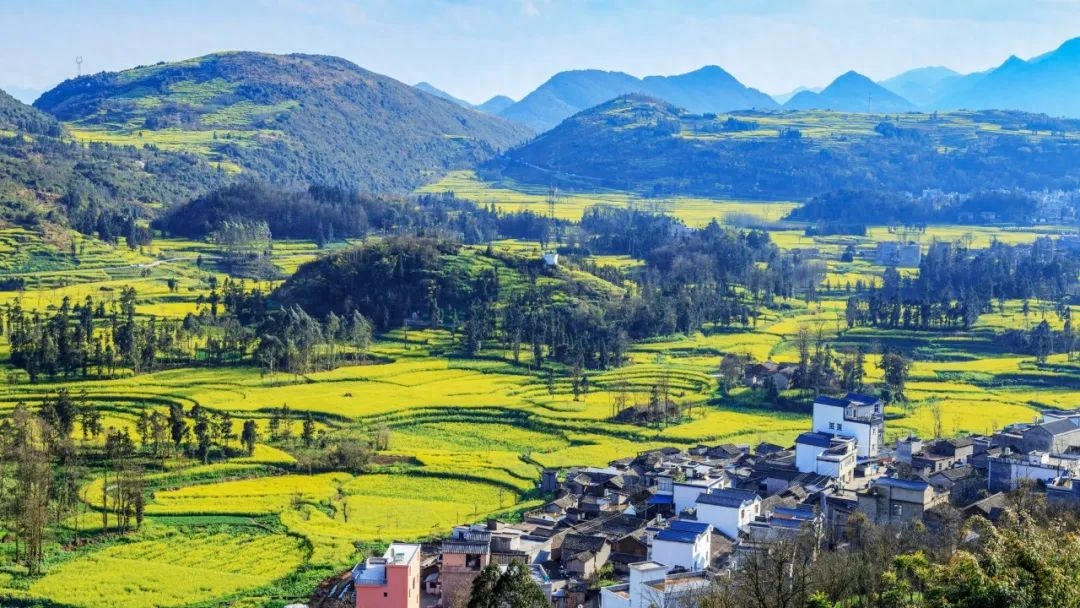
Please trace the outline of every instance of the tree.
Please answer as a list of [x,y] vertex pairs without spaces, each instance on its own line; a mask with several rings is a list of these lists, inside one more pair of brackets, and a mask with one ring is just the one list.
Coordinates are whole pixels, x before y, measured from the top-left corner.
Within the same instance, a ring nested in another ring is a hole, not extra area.
[[743,358],[730,354],[726,354],[721,361],[718,372],[720,387],[722,394],[726,396],[739,380],[742,375],[745,362]]
[[350,340],[354,349],[354,361],[365,361],[372,337],[372,325],[368,318],[358,311],[354,311],[349,325],[349,332]]
[[313,444],[315,432],[315,425],[310,410],[305,415],[302,430],[302,442],[305,447],[310,448]]
[[467,608],[500,608],[497,599],[496,590],[501,577],[499,568],[494,564],[488,564],[473,581],[469,599],[467,604]]
[[910,361],[897,352],[885,352],[882,355],[877,367],[883,371],[883,377],[890,390],[890,395],[893,400],[906,400],[904,392],[911,365]]
[[258,436],[257,427],[255,421],[250,419],[244,421],[242,428],[241,441],[249,456],[253,454],[255,446],[258,440]]
[[175,448],[179,448],[188,430],[188,425],[181,405],[173,403],[169,407],[169,419],[170,435]]
[[[13,499],[15,514],[15,534],[24,541],[25,549],[25,562],[30,573],[35,574],[40,572],[44,556],[43,547],[48,517],[48,510],[52,470],[48,455],[48,448],[44,440],[46,434],[40,422],[31,417],[24,404],[19,404],[12,416],[15,433],[15,483]],[[16,560],[19,551],[16,547]]]

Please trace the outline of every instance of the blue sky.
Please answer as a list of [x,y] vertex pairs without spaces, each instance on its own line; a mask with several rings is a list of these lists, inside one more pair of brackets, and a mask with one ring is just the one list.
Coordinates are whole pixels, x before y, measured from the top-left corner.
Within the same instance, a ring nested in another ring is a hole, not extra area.
[[330,53],[411,84],[423,80],[475,103],[499,93],[519,98],[559,71],[578,68],[618,70],[638,75],[683,73],[707,64],[718,64],[747,84],[771,93],[782,93],[801,85],[820,86],[851,68],[879,80],[917,66],[944,65],[965,73],[998,65],[1012,54],[1026,58],[1054,49],[1063,41],[1080,35],[1080,0],[288,0],[11,0],[0,2],[0,88],[18,93],[46,89],[75,74],[75,56],[83,56],[83,72],[120,69],[165,60],[178,60],[219,50]]

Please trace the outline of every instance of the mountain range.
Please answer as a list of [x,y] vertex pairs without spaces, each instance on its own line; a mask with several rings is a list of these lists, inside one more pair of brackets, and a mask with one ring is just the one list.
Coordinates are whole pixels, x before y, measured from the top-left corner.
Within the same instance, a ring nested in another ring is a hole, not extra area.
[[511,105],[515,103],[513,99],[504,95],[496,95],[484,102],[478,105],[474,105],[462,99],[456,97],[426,82],[419,82],[414,87],[425,92],[452,102],[462,107],[481,111],[488,114],[497,115]]
[[818,94],[808,90],[799,92],[784,104],[783,110],[808,110],[815,109],[848,112],[906,112],[916,110],[915,105],[864,76],[853,71],[849,71],[836,79]]
[[715,66],[707,66],[693,72],[672,76],[651,76],[641,79],[625,73],[595,70],[577,70],[558,73],[524,98],[500,112],[500,116],[525,125],[538,132],[546,131],[576,113],[626,94],[639,93],[659,98],[694,112],[721,112],[739,109],[778,109],[778,105],[773,99],[758,90],[746,87],[722,68]]
[[1056,116],[1080,117],[1080,38],[1066,42],[1054,51],[1026,61],[1013,56],[995,69],[964,75],[942,66],[918,68],[876,83],[863,75],[850,71],[840,76],[822,90],[800,87],[790,93],[770,97],[741,83],[720,67],[707,66],[690,73],[673,76],[651,76],[641,79],[625,73],[589,69],[559,72],[518,102],[500,110],[491,108],[487,110],[541,132],[548,130],[574,114],[626,94],[638,93],[664,100],[693,112],[702,113],[752,109],[765,110],[794,110],[827,109],[849,112],[897,112],[966,109],[1000,109],[1044,113]]
[[297,54],[286,55],[246,52],[225,52],[173,63],[161,63],[117,72],[88,75],[72,79],[43,94],[33,105],[66,123],[77,137],[85,141],[147,143],[166,149],[196,150],[225,170],[242,171],[278,185],[305,186],[312,183],[358,190],[406,192],[448,170],[469,167],[529,137],[526,127],[439,98],[336,57]]
[[[1074,189],[1080,181],[1080,142],[1054,134],[1080,132],[1080,120],[1062,120],[1016,111],[988,111],[922,114],[849,113],[820,116],[797,111],[764,114],[755,110],[718,115],[689,112],[663,100],[631,93],[577,114],[552,129],[484,164],[477,172],[484,179],[543,187],[555,185],[566,191],[631,190],[647,196],[693,195],[755,199],[803,200],[835,189],[871,190],[894,193],[933,190],[961,193],[996,189]],[[848,91],[865,104],[866,78],[845,75],[817,98],[834,99]]]

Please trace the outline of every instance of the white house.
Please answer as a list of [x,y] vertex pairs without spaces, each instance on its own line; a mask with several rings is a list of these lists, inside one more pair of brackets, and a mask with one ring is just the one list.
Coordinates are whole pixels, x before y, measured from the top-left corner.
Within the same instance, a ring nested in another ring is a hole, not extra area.
[[682,513],[685,509],[694,507],[698,496],[702,493],[706,493],[725,488],[730,487],[730,479],[724,474],[717,477],[690,479],[680,482],[672,482],[674,508],[676,514]]
[[667,528],[660,530],[652,539],[649,556],[650,560],[673,566],[680,566],[688,571],[704,570],[709,565],[711,554],[711,538],[712,526],[704,522],[675,519],[670,522]]
[[882,445],[884,430],[883,402],[877,398],[849,392],[844,398],[839,399],[822,395],[816,398],[813,405],[813,432],[852,438],[856,440],[858,458],[872,458],[877,456]]
[[600,608],[644,608],[683,605],[696,605],[695,597],[705,593],[713,582],[707,572],[694,572],[672,575],[667,574],[671,569],[668,565],[654,561],[629,564],[630,575],[628,583],[601,588]]
[[857,460],[857,443],[854,439],[821,432],[808,432],[800,434],[796,440],[796,467],[800,472],[824,475],[838,479],[843,484],[853,481]]
[[697,520],[710,524],[719,532],[732,539],[738,539],[739,531],[751,522],[760,513],[761,499],[755,492],[726,488],[709,493],[703,493],[699,495],[695,504],[697,511]]

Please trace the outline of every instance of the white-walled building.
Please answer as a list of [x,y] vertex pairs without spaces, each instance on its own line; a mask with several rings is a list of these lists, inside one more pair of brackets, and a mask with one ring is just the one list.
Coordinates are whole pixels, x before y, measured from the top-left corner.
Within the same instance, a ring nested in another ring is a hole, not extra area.
[[801,472],[818,474],[835,478],[842,484],[850,483],[853,479],[857,462],[857,442],[852,438],[817,432],[808,432],[800,434],[796,441],[796,467]]
[[690,479],[680,482],[672,482],[674,509],[676,514],[682,513],[685,509],[694,508],[697,498],[700,494],[730,487],[730,480],[725,474],[717,477]]
[[760,514],[761,498],[754,492],[726,488],[709,493],[703,493],[699,495],[695,503],[697,511],[697,520],[712,525],[717,531],[734,540],[739,538],[739,532]]
[[669,526],[656,533],[651,542],[649,556],[651,561],[659,562],[673,567],[680,566],[688,571],[704,570],[709,565],[711,554],[711,538],[712,526],[705,522],[676,519],[669,522]]
[[713,580],[707,572],[694,572],[671,575],[667,574],[671,569],[668,565],[654,561],[646,561],[629,565],[630,574],[628,583],[601,588],[600,608],[644,608],[687,605],[691,606],[696,604],[695,597],[707,592]]
[[882,445],[884,430],[883,402],[877,398],[849,392],[845,397],[841,399],[820,395],[813,403],[813,432],[848,437],[856,440],[858,458],[872,458],[878,455]]

